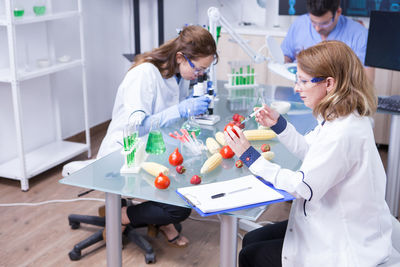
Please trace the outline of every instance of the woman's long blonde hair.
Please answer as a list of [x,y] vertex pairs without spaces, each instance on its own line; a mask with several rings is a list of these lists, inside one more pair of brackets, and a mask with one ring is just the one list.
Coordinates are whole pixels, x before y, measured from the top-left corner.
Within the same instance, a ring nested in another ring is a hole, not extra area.
[[185,26],[178,37],[168,41],[159,47],[152,50],[136,56],[133,64],[130,69],[131,69],[145,62],[151,63],[157,67],[164,78],[171,78],[176,72],[178,65],[176,61],[176,55],[179,51],[191,60],[195,60],[201,57],[214,56],[217,63],[218,57],[215,41],[210,33],[204,28],[200,26]]
[[326,120],[332,120],[339,117],[348,115],[356,110],[361,116],[370,116],[376,111],[377,103],[377,99],[374,92],[374,87],[369,81],[366,75],[362,64],[352,49],[342,42],[338,41],[325,41],[300,52],[297,56],[298,65],[304,72],[313,77],[320,77],[324,78],[331,77],[335,79],[334,87],[316,106],[312,111],[315,116],[321,116]]

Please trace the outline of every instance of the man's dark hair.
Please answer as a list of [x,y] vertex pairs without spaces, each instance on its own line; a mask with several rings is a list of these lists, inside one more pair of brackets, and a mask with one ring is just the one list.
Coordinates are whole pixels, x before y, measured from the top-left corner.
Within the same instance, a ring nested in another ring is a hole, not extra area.
[[331,11],[334,16],[335,14],[338,9],[340,4],[340,0],[307,0],[307,9],[309,13],[315,16],[321,16],[328,12],[329,11]]

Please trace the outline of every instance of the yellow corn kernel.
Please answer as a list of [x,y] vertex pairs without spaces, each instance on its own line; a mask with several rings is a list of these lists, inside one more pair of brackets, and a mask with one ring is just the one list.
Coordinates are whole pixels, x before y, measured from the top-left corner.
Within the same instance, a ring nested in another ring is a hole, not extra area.
[[220,165],[223,159],[221,154],[220,153],[216,153],[214,154],[206,160],[202,167],[200,171],[201,174],[204,174],[210,172],[216,168]]
[[168,175],[169,171],[169,169],[163,165],[158,163],[152,162],[143,162],[141,165],[142,169],[143,169],[148,173],[151,175],[156,176],[160,175],[159,174],[159,173],[163,173],[164,175]]
[[218,143],[223,146],[227,145],[226,144],[224,136],[224,133],[219,131],[220,132],[218,132],[215,134],[215,138]]
[[263,152],[262,155],[265,159],[269,161],[273,159],[275,157],[275,153],[272,151],[266,151],[268,152]]
[[210,137],[206,139],[206,146],[210,153],[213,154],[219,152],[220,148],[219,144],[217,142],[214,138]]
[[271,139],[276,137],[276,135],[274,131],[270,130],[247,130],[243,131],[243,133],[248,140],[251,141],[262,140],[266,140]]

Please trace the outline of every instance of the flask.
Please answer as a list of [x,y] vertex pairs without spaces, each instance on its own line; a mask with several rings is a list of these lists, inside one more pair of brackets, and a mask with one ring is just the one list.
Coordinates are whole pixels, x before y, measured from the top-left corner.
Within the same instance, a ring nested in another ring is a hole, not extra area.
[[166,151],[166,147],[163,138],[159,125],[159,120],[158,118],[154,118],[151,123],[151,126],[147,142],[145,151],[150,154],[162,154]]

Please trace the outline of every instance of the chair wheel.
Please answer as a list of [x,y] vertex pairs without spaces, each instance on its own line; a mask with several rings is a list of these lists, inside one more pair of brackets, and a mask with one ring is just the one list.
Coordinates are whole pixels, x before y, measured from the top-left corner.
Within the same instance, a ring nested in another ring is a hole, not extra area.
[[80,226],[80,222],[70,222],[70,225],[71,229],[78,229]]
[[69,256],[70,260],[75,261],[77,261],[81,259],[81,251],[79,251],[73,250],[69,252]]
[[149,254],[146,254],[145,256],[145,260],[146,264],[155,263],[156,259],[155,261],[155,254],[153,253]]

